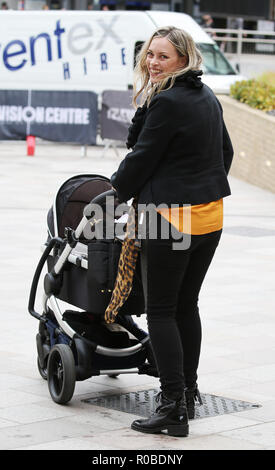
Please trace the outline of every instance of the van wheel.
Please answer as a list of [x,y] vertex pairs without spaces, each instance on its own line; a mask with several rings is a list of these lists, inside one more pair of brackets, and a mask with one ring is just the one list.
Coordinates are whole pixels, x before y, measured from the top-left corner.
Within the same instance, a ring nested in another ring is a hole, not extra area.
[[75,387],[76,375],[74,357],[70,347],[65,344],[57,344],[51,349],[48,360],[47,374],[49,391],[54,402],[61,404],[65,404],[69,402],[73,395]]

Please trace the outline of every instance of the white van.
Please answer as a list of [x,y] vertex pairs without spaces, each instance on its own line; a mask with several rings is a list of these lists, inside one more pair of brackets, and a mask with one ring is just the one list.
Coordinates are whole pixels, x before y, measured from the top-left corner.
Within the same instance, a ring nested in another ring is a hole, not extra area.
[[160,26],[173,25],[189,32],[203,54],[203,81],[211,87],[215,93],[229,93],[230,84],[243,78],[233,68],[212,39],[190,16],[181,13],[152,11],[0,11],[0,89],[65,90],[87,90],[99,93],[107,89],[125,90],[131,87],[133,80],[133,69],[136,52],[143,42]]

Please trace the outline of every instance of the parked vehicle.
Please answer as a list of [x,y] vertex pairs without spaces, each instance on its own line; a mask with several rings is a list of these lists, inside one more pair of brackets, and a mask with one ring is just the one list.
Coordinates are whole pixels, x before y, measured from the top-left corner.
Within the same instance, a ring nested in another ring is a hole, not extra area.
[[132,86],[135,55],[142,44],[159,26],[174,25],[189,32],[201,50],[204,59],[203,68],[204,72],[203,81],[217,93],[228,93],[231,84],[242,78],[225,57],[211,37],[189,16],[183,13],[151,11],[46,11],[0,11],[1,28],[0,33],[0,89],[65,90],[87,90],[99,93],[107,89],[127,90]]

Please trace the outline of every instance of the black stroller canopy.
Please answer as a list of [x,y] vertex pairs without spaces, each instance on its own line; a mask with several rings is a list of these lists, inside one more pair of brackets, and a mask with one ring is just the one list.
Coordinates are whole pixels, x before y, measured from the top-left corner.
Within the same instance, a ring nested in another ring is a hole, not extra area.
[[85,175],[77,175],[64,182],[58,191],[53,205],[48,213],[47,220],[48,228],[50,236],[53,237],[57,236],[64,237],[64,228],[68,226],[74,229],[77,227],[83,216],[84,207],[91,202],[91,200],[100,194],[112,188],[109,178],[99,175],[87,174]]

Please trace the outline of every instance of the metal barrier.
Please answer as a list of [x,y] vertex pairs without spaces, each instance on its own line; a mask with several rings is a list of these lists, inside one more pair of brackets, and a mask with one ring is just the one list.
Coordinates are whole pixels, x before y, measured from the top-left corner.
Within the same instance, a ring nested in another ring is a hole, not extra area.
[[232,29],[210,28],[205,28],[205,31],[216,41],[220,48],[225,53],[235,54],[239,61],[242,54],[275,54],[275,32],[254,30]]

